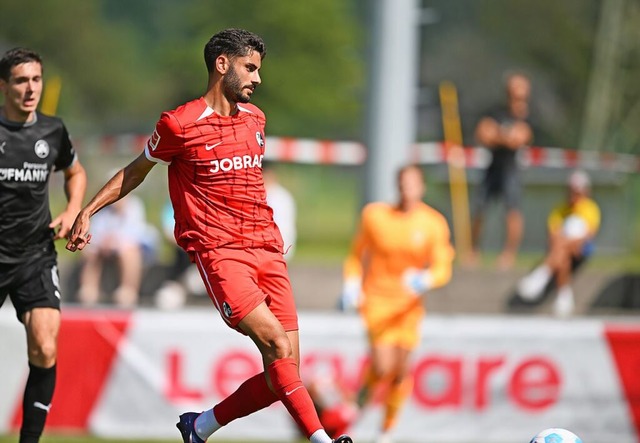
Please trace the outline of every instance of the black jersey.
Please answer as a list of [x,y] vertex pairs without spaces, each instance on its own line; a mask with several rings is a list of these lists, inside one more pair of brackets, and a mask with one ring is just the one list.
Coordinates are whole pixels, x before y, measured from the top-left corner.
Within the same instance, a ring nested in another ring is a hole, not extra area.
[[67,130],[60,119],[37,113],[35,121],[24,124],[20,124],[0,118],[0,263],[18,263],[35,254],[48,248],[52,243],[54,232],[49,226],[52,220],[49,205],[49,176],[54,171],[68,168],[76,157]]
[[[505,146],[496,146],[491,149],[492,156],[492,160],[488,168],[490,174],[501,176],[510,174],[518,169],[516,156],[517,154],[516,150],[510,148]],[[502,106],[493,109],[486,114],[497,122],[501,126],[509,126],[519,121],[523,121],[531,126],[531,123],[528,118],[523,119],[514,117],[506,106]]]

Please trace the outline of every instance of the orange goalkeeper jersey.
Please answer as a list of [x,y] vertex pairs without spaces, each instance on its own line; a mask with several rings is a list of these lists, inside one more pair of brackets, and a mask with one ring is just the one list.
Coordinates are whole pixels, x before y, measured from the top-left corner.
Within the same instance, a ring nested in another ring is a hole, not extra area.
[[450,240],[450,231],[445,217],[436,210],[423,203],[408,212],[401,211],[394,206],[386,203],[370,203],[363,209],[359,229],[353,242],[351,250],[344,264],[344,275],[345,279],[362,277],[365,303],[372,298],[391,298],[398,302],[398,297],[416,297],[404,286],[403,275],[406,270],[412,268],[429,269],[432,275],[434,288],[445,285],[451,278],[454,253]]

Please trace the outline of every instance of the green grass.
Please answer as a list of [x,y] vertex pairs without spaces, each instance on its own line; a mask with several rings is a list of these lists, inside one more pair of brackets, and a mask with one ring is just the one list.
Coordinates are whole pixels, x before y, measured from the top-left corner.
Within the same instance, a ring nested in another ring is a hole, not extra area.
[[[43,443],[129,443],[127,442],[136,443],[165,443],[174,442],[177,440],[150,440],[120,439],[103,439],[91,436],[54,436],[44,435],[39,442]],[[0,443],[15,443],[19,440],[17,435],[15,436],[4,436],[0,437]],[[224,443],[223,441],[218,443]]]
[[[162,440],[136,439],[104,439],[92,436],[52,435],[45,435],[41,438],[40,443],[176,443],[180,439]],[[19,440],[17,435],[6,435],[4,436],[0,436],[0,443],[15,443]],[[264,441],[257,442],[255,441],[246,441],[236,440],[227,442],[220,440],[214,440],[218,443],[267,443]]]

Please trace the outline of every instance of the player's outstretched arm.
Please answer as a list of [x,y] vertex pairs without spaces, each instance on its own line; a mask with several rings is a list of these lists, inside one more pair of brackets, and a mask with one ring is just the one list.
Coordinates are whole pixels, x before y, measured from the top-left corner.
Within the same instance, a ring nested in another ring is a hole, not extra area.
[[89,242],[91,237],[89,232],[90,224],[90,218],[101,209],[117,201],[128,194],[142,182],[156,163],[147,159],[144,153],[143,153],[125,167],[120,170],[104,185],[87,205],[79,212],[71,229],[66,247],[70,251],[82,250]]
[[57,230],[54,240],[66,238],[77,215],[82,207],[82,203],[85,195],[87,183],[86,171],[77,158],[69,167],[64,170],[65,190],[67,198],[67,204],[65,210],[53,219],[49,227]]
[[338,307],[341,311],[352,311],[357,309],[361,303],[362,283],[362,277],[364,273],[363,264],[363,259],[367,252],[369,247],[368,239],[364,233],[364,229],[361,225],[353,240],[350,251],[343,264],[343,285],[339,300]]
[[451,279],[452,275],[453,261],[455,256],[455,252],[450,240],[451,236],[446,220],[441,215],[431,222],[431,228],[433,239],[428,267],[424,269],[408,268],[403,275],[403,281],[406,287],[415,293],[415,295],[421,295],[430,290],[445,286]]

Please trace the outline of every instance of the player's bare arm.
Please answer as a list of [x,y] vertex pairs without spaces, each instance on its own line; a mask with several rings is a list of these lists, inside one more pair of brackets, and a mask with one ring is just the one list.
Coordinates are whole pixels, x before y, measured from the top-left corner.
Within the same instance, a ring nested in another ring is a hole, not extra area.
[[68,250],[74,252],[78,250],[82,250],[89,242],[91,237],[89,232],[90,226],[90,218],[101,209],[117,201],[125,196],[142,183],[151,169],[156,163],[148,160],[143,152],[134,160],[125,167],[117,172],[100,190],[93,198],[78,214],[69,234],[69,239],[66,246]]
[[67,168],[63,171],[65,183],[65,191],[67,199],[67,204],[65,210],[52,221],[49,227],[57,230],[53,240],[66,238],[78,213],[82,207],[82,203],[85,195],[87,183],[86,171],[79,161],[76,160]]
[[475,137],[478,143],[488,148],[492,148],[501,144],[501,137],[499,124],[492,117],[484,117],[479,122],[475,131]]
[[517,121],[510,127],[506,133],[505,138],[505,145],[512,149],[518,149],[523,146],[530,144],[533,138],[533,134],[530,125],[524,121]]

